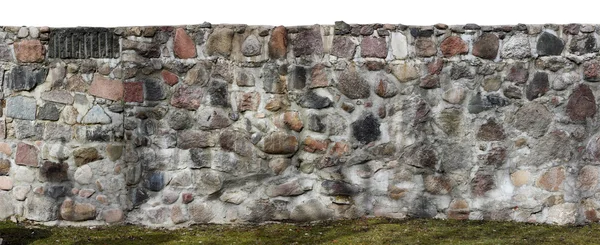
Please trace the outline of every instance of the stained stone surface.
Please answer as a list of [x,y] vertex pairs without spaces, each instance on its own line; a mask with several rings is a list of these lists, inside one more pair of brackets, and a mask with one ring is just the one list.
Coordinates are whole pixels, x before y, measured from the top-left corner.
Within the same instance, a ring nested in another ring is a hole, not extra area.
[[5,27],[0,36],[0,54],[3,109],[0,113],[0,219],[75,222],[80,225],[128,223],[158,227],[186,226],[205,223],[305,221],[374,216],[467,219],[500,219],[556,224],[580,224],[597,222],[599,187],[600,136],[598,132],[598,84],[600,72],[596,25],[534,25],[498,26],[460,25],[410,26],[386,24],[350,24],[340,21],[332,25],[294,26],[198,25],[103,28],[66,28]]

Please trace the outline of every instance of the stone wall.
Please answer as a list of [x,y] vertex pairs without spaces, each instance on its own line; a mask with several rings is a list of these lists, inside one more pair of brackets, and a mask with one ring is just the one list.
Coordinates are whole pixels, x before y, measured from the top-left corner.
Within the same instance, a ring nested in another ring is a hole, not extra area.
[[153,226],[274,221],[303,221],[371,216],[503,220],[561,224],[599,221],[599,190],[600,126],[596,103],[600,78],[599,29],[594,25],[570,25],[460,26],[350,25],[339,21],[332,26],[282,27],[208,24],[167,27],[91,28],[3,27],[0,32],[0,54],[3,101],[0,134],[0,219],[41,221],[50,224],[109,224],[123,222]]

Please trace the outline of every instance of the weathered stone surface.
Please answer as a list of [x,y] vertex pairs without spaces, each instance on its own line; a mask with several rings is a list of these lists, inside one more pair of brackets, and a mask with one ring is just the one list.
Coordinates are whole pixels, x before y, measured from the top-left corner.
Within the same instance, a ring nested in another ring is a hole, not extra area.
[[234,37],[234,30],[227,28],[217,28],[211,33],[206,43],[206,51],[209,56],[220,56],[227,57],[231,54],[233,35]]
[[12,178],[11,178],[7,176],[0,176],[0,190],[9,191],[12,189],[13,189],[13,182]]
[[44,120],[56,121],[58,120],[60,115],[60,111],[63,107],[65,107],[55,103],[47,102],[42,107],[41,106],[37,112],[37,119]]
[[564,49],[564,44],[562,40],[556,36],[547,32],[543,32],[538,38],[536,47],[538,55],[541,56],[555,55],[559,55],[561,54],[563,49]]
[[484,33],[473,43],[473,47],[472,51],[473,55],[482,58],[492,60],[496,58],[498,52],[499,46],[499,38],[495,34],[491,33]]
[[29,185],[17,185],[19,186],[14,186],[13,191],[13,195],[17,201],[24,201],[27,197],[27,195],[30,191],[31,190],[31,186]]
[[33,66],[15,66],[11,71],[8,77],[8,88],[14,91],[29,91],[41,84],[45,81],[48,70],[49,69],[41,67]]
[[39,40],[22,40],[15,43],[14,48],[17,61],[24,63],[42,62],[45,57],[45,52],[44,47]]
[[263,69],[262,69],[260,77],[261,77],[263,81],[263,86],[264,90],[268,93],[283,94],[286,89],[286,83],[282,79],[279,74],[278,67],[274,64],[269,64],[269,63],[264,65]]
[[170,101],[171,105],[178,108],[182,108],[190,110],[196,110],[200,105],[204,96],[204,91],[201,87],[197,86],[180,86],[175,89]]
[[287,32],[286,28],[282,26],[278,26],[273,29],[271,33],[270,39],[268,44],[269,48],[269,57],[276,59],[284,58],[286,56],[287,50]]
[[92,183],[93,172],[90,166],[86,164],[77,168],[73,176],[74,180],[78,183],[83,185]]
[[565,169],[562,167],[553,167],[540,176],[536,183],[536,186],[548,191],[558,191],[562,184],[565,179]]
[[102,107],[98,105],[95,105],[86,113],[81,122],[85,124],[109,124],[113,121],[111,119],[106,113]]
[[575,36],[572,38],[569,46],[570,52],[578,55],[582,55],[590,53],[598,52],[597,41],[593,34],[586,34],[584,35],[579,35]]
[[511,36],[508,40],[504,42],[502,51],[501,55],[503,58],[518,59],[523,59],[531,56],[531,53],[528,36],[524,34],[516,34]]
[[511,177],[511,181],[515,187],[519,187],[528,184],[531,176],[530,172],[529,172],[525,170],[519,170],[511,174],[510,179]]
[[599,177],[600,173],[599,172],[598,167],[593,166],[589,165],[586,165],[580,169],[577,179],[577,185],[576,187],[584,191],[595,190],[598,188]]
[[265,153],[272,154],[289,154],[293,153],[297,151],[299,145],[298,140],[295,136],[287,134],[283,132],[274,132],[267,135],[263,138],[263,145],[262,149]]
[[35,146],[23,143],[18,143],[17,146],[16,154],[15,159],[15,163],[19,165],[23,165],[27,166],[36,167],[38,166],[38,150]]
[[192,58],[196,57],[196,46],[194,42],[186,32],[183,28],[176,28],[173,43],[173,52],[177,58],[186,59]]
[[505,78],[506,81],[510,81],[514,82],[518,84],[522,84],[527,82],[529,75],[529,71],[524,66],[524,64],[520,63],[516,63],[515,65],[511,66],[506,77]]
[[294,55],[297,57],[307,55],[313,55],[311,54],[321,55],[323,52],[323,41],[320,32],[320,27],[317,26],[311,29],[303,30],[297,33],[295,37],[292,41]]
[[255,56],[261,54],[262,49],[262,45],[261,43],[255,35],[249,35],[243,42],[241,47],[241,51],[244,56],[250,57]]
[[178,130],[187,129],[190,125],[191,117],[189,113],[185,110],[173,110],[173,111],[167,119],[169,124],[173,129]]
[[335,36],[333,39],[331,54],[337,57],[350,59],[354,56],[356,49],[357,45],[350,37],[344,36]]
[[476,173],[475,177],[472,182],[471,186],[472,190],[472,193],[477,196],[484,196],[488,191],[492,190],[495,186],[494,180],[494,176],[488,173],[485,173],[480,171]]
[[99,153],[97,149],[93,147],[82,147],[74,150],[73,151],[74,162],[78,167],[84,165],[88,163],[102,159],[102,157]]
[[380,124],[379,120],[375,118],[373,114],[369,113],[362,116],[362,117],[351,124],[352,130],[352,134],[356,140],[363,144],[367,144],[374,141],[378,140],[381,136],[381,132],[379,128]]
[[257,92],[250,92],[248,93],[238,94],[237,101],[237,105],[238,111],[242,112],[247,111],[257,111],[260,103],[260,98],[261,100],[260,94]]
[[531,102],[525,104],[517,110],[514,116],[513,120],[513,124],[516,128],[529,134],[534,137],[539,137],[545,134],[548,129],[553,117],[549,110],[543,105],[539,103],[535,102]]
[[177,146],[182,149],[199,148],[204,148],[214,146],[215,144],[212,134],[209,132],[197,130],[186,130],[177,132]]
[[110,208],[112,209],[107,209],[102,212],[102,216],[105,221],[106,222],[110,224],[119,222],[123,220],[124,219],[124,215],[122,210],[117,208]]
[[469,65],[465,62],[460,62],[454,64],[451,69],[450,74],[451,79],[456,80],[464,78],[470,79],[474,78],[474,75]]
[[124,88],[124,101],[127,102],[143,102],[144,100],[144,92],[143,83],[141,82],[127,82],[123,84]]
[[536,72],[533,79],[528,83],[526,89],[525,94],[527,99],[531,101],[542,96],[548,91],[550,86],[548,78],[548,74],[543,72]]
[[15,96],[7,98],[7,105],[6,103],[7,111],[7,116],[18,119],[30,120],[34,120],[36,116],[36,103],[35,99],[29,97],[19,96]]
[[91,95],[98,97],[107,99],[115,101],[119,100],[123,98],[123,94],[124,88],[122,81],[118,80],[112,80],[98,74],[95,74],[91,85],[88,91]]
[[594,95],[592,91],[587,84],[581,84],[574,88],[574,89],[570,96],[566,106],[566,112],[570,119],[574,121],[583,121],[587,118],[592,118],[596,113],[597,109]]
[[333,215],[333,211],[328,209],[322,202],[317,199],[310,199],[294,207],[290,214],[290,219],[297,221],[320,220],[325,220],[331,218]]
[[87,203],[80,203],[76,202],[69,198],[67,198],[62,204],[60,208],[60,214],[63,219],[71,221],[81,221],[88,220],[92,219],[96,217],[96,208],[94,205]]
[[548,218],[546,222],[550,224],[565,225],[570,224],[574,224],[578,215],[577,216],[578,209],[577,204],[573,203],[563,203],[561,204],[555,205],[549,208],[548,213]]
[[73,104],[74,100],[73,96],[68,91],[62,90],[51,90],[53,91],[42,92],[41,95],[41,99],[44,100],[57,103],[71,105]]
[[415,64],[406,62],[406,63],[391,64],[390,66],[391,70],[391,73],[402,83],[408,82],[415,79],[419,78],[419,74],[420,72],[418,68]]
[[15,60],[11,47],[7,44],[0,44],[0,61],[9,62],[14,62]]
[[444,100],[449,103],[454,104],[460,104],[463,100],[465,97],[466,90],[464,87],[460,86],[454,86],[444,92],[442,96],[443,100]]
[[40,175],[42,179],[43,180],[51,182],[60,182],[68,180],[68,174],[67,172],[69,167],[67,163],[56,163],[48,161],[45,161],[41,166],[39,169],[40,171]]
[[388,51],[387,43],[385,38],[369,37],[367,37],[362,39],[361,46],[361,56],[363,57],[386,58]]
[[587,81],[594,82],[600,81],[600,61],[594,59],[584,62],[582,66],[583,70],[584,79]]
[[289,112],[285,112],[283,115],[283,120],[286,126],[291,129],[297,132],[300,132],[304,126],[299,113],[295,111],[291,111]]
[[0,175],[8,175],[8,172],[9,174],[11,168],[11,164],[9,160],[5,159],[0,159]]
[[351,99],[358,99],[365,98],[369,97],[370,93],[370,87],[368,82],[363,78],[359,72],[357,67],[351,66],[346,70],[339,75],[337,87],[339,91],[347,97]]
[[487,141],[498,141],[503,140],[506,138],[505,133],[503,127],[492,120],[490,120],[485,123],[481,125],[476,135],[477,139]]
[[375,94],[383,98],[390,98],[395,96],[398,92],[397,86],[395,85],[394,80],[390,79],[386,76],[382,76],[378,78],[379,81],[376,85],[375,90]]
[[417,56],[424,57],[430,57],[436,55],[437,51],[437,49],[435,43],[430,39],[432,38],[423,38],[421,37],[416,39],[415,44],[415,51]]
[[450,36],[442,41],[440,45],[440,47],[442,54],[446,57],[451,57],[457,55],[464,54],[468,53],[469,49],[467,43],[464,41],[458,36]]
[[300,97],[298,103],[301,107],[308,108],[317,109],[321,109],[329,107],[333,105],[333,101],[329,98],[324,96],[321,96],[312,90],[309,90],[301,96]]

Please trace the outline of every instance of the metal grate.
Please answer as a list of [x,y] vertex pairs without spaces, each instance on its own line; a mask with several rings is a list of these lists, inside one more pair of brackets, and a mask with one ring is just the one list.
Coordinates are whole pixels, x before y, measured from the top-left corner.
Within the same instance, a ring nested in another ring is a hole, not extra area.
[[102,58],[118,58],[120,53],[119,38],[116,34],[115,36],[113,29],[103,28],[66,28],[62,29],[55,29],[51,30],[48,50],[50,58],[73,59]]

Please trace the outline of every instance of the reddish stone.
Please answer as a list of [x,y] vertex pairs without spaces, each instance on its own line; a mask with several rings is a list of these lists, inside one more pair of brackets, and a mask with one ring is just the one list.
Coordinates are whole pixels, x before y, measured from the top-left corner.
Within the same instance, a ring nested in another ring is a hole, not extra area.
[[436,195],[444,195],[449,193],[452,189],[452,184],[451,179],[445,176],[439,176],[429,175],[425,177],[424,182],[424,187],[426,191]]
[[238,96],[238,111],[242,112],[247,111],[257,111],[260,103],[260,98],[261,100],[260,94],[257,92],[250,92],[246,93],[243,93]]
[[422,88],[426,89],[430,89],[434,88],[439,87],[439,76],[435,74],[431,74],[422,78],[420,84],[418,85]]
[[298,112],[292,111],[294,112],[285,112],[283,116],[284,123],[291,129],[297,132],[299,132],[302,130],[303,126],[302,120],[301,120]]
[[161,75],[163,79],[164,82],[170,86],[172,86],[178,83],[179,79],[177,75],[173,73],[166,70],[161,71]]
[[388,49],[387,48],[387,44],[385,38],[370,37],[366,37],[362,39],[361,48],[361,56],[363,57],[386,58]]
[[175,32],[174,41],[174,52],[176,57],[183,59],[193,58],[196,57],[196,46],[194,42],[189,36],[183,28],[177,28]]
[[311,72],[311,79],[310,88],[325,87],[329,86],[329,82],[327,73],[325,65],[319,64],[312,67]]
[[575,88],[570,96],[566,108],[566,112],[570,119],[574,121],[584,121],[587,117],[591,118],[595,115],[597,108],[596,109],[595,97],[592,91],[587,84],[581,84]]
[[418,38],[415,43],[415,49],[417,56],[424,57],[430,57],[436,55],[437,51],[437,49],[435,43],[429,38]]
[[191,193],[182,193],[182,203],[187,204],[193,201],[194,199],[193,194]]
[[95,74],[91,85],[88,92],[91,95],[115,101],[119,100],[123,97],[124,89],[123,83],[119,80],[112,80],[98,74]]
[[37,167],[38,165],[38,150],[35,146],[23,143],[18,143],[17,148],[15,160],[15,163],[19,165],[24,165],[28,166]]
[[367,60],[365,63],[365,67],[370,71],[377,71],[382,70],[384,69],[386,64],[385,62],[377,61]]
[[492,120],[490,120],[484,124],[482,124],[477,133],[476,138],[480,140],[487,141],[498,141],[503,140],[505,139],[505,135],[503,127]]
[[263,152],[270,154],[290,154],[295,152],[298,148],[298,142],[297,138],[293,135],[289,135],[283,132],[274,132],[264,137],[263,148]]
[[481,172],[477,172],[472,182],[472,193],[476,196],[482,196],[487,192],[493,189],[495,185],[494,182],[494,176],[490,174],[486,174]]
[[170,102],[172,106],[180,108],[184,108],[189,110],[193,110],[198,109],[201,103],[203,96],[203,91],[201,87],[195,86],[180,86],[174,92]]
[[600,62],[597,60],[592,60],[584,62],[583,67],[584,78],[585,80],[593,82],[600,81]]
[[560,186],[563,182],[565,179],[565,169],[562,167],[553,167],[546,172],[539,178],[537,182],[537,186],[548,191],[558,191]]
[[524,64],[518,63],[510,67],[508,74],[505,79],[506,81],[510,81],[514,82],[518,84],[522,84],[526,82],[527,81],[529,76],[529,72],[528,69],[524,68]]
[[489,33],[483,33],[473,44],[473,49],[472,51],[473,55],[481,58],[488,59],[492,60],[496,58],[498,52],[499,44],[499,38],[495,34]]
[[444,60],[442,59],[436,59],[428,63],[427,64],[427,68],[429,73],[432,74],[440,74],[442,70],[444,64]]
[[344,142],[335,142],[328,154],[335,157],[340,157],[344,155],[350,151],[350,145]]
[[465,54],[468,53],[468,47],[465,41],[464,41],[458,36],[450,36],[442,41],[440,45],[440,50],[441,48],[442,53],[445,57],[449,57],[461,54]]
[[44,60],[44,49],[42,43],[38,40],[23,40],[14,44],[14,48],[17,60],[24,63],[41,62]]
[[310,152],[313,153],[324,153],[327,149],[330,142],[329,140],[318,140],[309,136],[305,138],[304,143],[304,151]]
[[143,88],[143,83],[141,82],[127,82],[123,84],[124,88],[124,101],[127,102],[142,102],[144,101],[143,94],[144,93]]
[[268,44],[269,48],[269,56],[274,59],[284,58],[286,56],[287,48],[287,31],[285,27],[283,26],[279,26],[274,28],[271,34],[270,40]]

